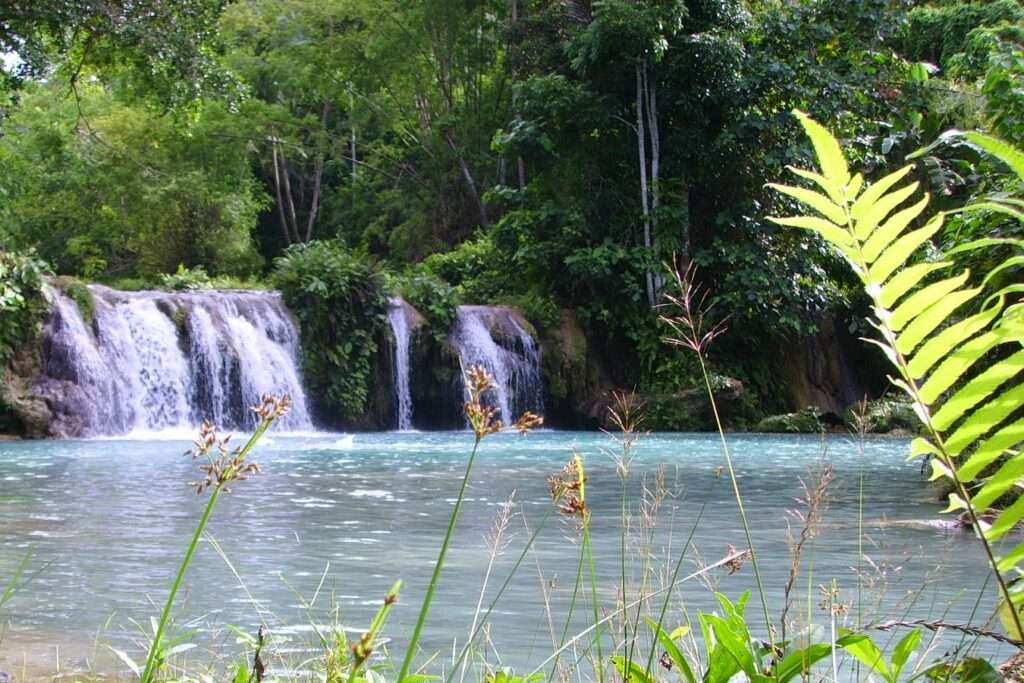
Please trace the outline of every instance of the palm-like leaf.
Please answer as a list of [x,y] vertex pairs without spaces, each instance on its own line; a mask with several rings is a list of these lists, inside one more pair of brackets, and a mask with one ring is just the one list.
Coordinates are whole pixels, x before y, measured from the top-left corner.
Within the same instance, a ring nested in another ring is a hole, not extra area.
[[[1020,572],[1024,556],[1024,543],[997,557],[992,545],[1024,518],[1024,496],[1019,495],[1024,469],[1024,421],[1019,410],[1024,404],[1024,331],[1020,304],[1008,305],[1008,294],[1022,289],[1015,284],[989,295],[971,315],[962,311],[983,294],[984,286],[970,287],[968,271],[949,273],[951,262],[913,262],[917,253],[943,226],[942,212],[920,225],[929,197],[918,197],[918,183],[900,184],[912,168],[907,166],[864,188],[859,174],[851,178],[837,142],[827,131],[800,111],[796,113],[817,150],[822,174],[801,170],[797,175],[811,180],[823,191],[780,185],[770,186],[812,208],[818,215],[770,219],[776,223],[817,232],[843,255],[861,280],[873,304],[873,323],[881,335],[875,342],[894,365],[897,375],[890,379],[912,398],[928,435],[914,440],[911,456],[934,455],[933,477],[946,477],[953,483],[950,510],[965,509],[975,526],[997,576],[1004,603],[1015,607],[1005,611],[1012,636],[1022,639],[1021,618],[1024,594],[1011,590],[1005,572]],[[999,157],[1024,179],[1024,154],[1004,142],[970,132],[964,136],[979,147]],[[980,514],[1008,494],[1012,502],[986,524]],[[1010,256],[997,270],[1021,263],[1021,255]],[[1021,248],[1021,241],[998,240]],[[1016,199],[1001,205],[1015,210]]]

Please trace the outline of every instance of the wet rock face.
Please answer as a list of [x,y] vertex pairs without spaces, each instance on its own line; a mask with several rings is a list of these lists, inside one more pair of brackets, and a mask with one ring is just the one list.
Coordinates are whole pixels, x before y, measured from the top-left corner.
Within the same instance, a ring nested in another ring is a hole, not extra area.
[[544,330],[542,338],[542,368],[545,388],[546,424],[557,427],[574,428],[595,428],[601,425],[607,414],[608,398],[614,387],[591,352],[585,334],[575,315],[570,310],[562,310],[558,325]]

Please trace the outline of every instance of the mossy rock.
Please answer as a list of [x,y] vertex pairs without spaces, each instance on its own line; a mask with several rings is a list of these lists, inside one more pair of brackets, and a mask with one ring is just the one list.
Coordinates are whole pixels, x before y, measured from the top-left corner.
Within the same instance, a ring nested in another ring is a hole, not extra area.
[[879,434],[897,433],[916,434],[921,430],[922,425],[915,412],[912,404],[907,400],[892,398],[882,398],[867,403],[863,409],[859,409],[856,405],[850,408],[845,415],[847,423],[852,426],[856,425],[863,418],[865,432]]
[[801,411],[769,416],[758,422],[755,428],[755,432],[772,433],[820,433],[824,431],[824,425],[821,419],[821,415],[815,407],[807,407]]
[[78,279],[67,276],[60,276],[53,279],[53,285],[75,303],[83,320],[87,326],[92,326],[95,319],[95,300],[87,285]]

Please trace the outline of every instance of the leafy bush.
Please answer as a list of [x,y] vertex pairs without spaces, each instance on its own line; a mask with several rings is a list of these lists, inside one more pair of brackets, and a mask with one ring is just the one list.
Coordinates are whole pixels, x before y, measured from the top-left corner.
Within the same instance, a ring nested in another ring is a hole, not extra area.
[[446,335],[456,317],[456,308],[460,302],[459,292],[449,283],[421,267],[393,279],[390,288],[416,308],[428,319],[435,335],[440,338]]
[[46,308],[46,302],[43,296],[44,279],[49,273],[49,267],[32,252],[18,254],[0,250],[0,363],[6,361],[17,347],[31,339],[35,334]]
[[163,288],[173,290],[191,290],[207,288],[212,286],[210,277],[203,266],[198,266],[192,269],[188,268],[183,264],[179,264],[176,272],[172,274],[164,274],[160,276],[160,283]]
[[281,291],[285,301],[298,320],[303,335],[303,361],[306,383],[312,395],[322,400],[329,419],[340,416],[343,420],[355,420],[363,414],[367,405],[377,346],[377,333],[386,318],[387,302],[383,279],[366,255],[352,251],[338,241],[315,241],[290,247],[276,260],[271,282]]

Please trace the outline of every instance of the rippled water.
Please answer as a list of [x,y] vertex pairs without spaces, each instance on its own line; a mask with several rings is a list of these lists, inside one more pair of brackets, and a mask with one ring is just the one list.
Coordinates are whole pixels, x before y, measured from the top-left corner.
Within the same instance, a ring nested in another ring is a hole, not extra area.
[[[402,598],[387,628],[398,651],[410,629],[453,503],[472,438],[466,433],[378,433],[346,438],[338,434],[273,435],[256,452],[264,471],[223,498],[209,529],[245,585],[207,541],[189,573],[178,620],[195,619],[193,641],[208,649],[214,631],[228,623],[253,631],[262,619],[277,633],[301,633],[309,624],[331,622],[333,602],[344,625],[363,627],[394,579],[404,580]],[[0,614],[0,670],[12,670],[25,657],[72,667],[118,668],[93,641],[132,649],[133,620],[147,621],[158,609],[204,501],[187,486],[197,475],[183,440],[125,440],[0,442],[0,586],[30,550],[30,571],[40,571]],[[837,578],[841,601],[857,598],[856,565],[864,570],[862,617],[935,618],[983,623],[994,603],[989,590],[971,618],[987,570],[980,549],[967,533],[929,527],[940,511],[914,463],[905,462],[906,440],[870,438],[861,450],[853,440],[837,437],[737,435],[730,438],[764,576],[776,616],[789,567],[784,514],[800,491],[798,479],[826,453],[837,475],[823,529],[805,558],[813,561],[812,587]],[[514,493],[521,512],[510,525],[511,541],[496,563],[488,594],[501,583],[527,538],[524,521],[534,528],[551,508],[546,481],[578,448],[587,463],[600,587],[605,605],[613,605],[618,582],[620,486],[605,434],[540,431],[526,438],[502,434],[485,441],[474,470],[468,498],[428,625],[424,645],[450,661],[453,638],[462,641],[471,622],[488,561],[485,538],[502,504]],[[744,542],[728,480],[717,476],[722,462],[716,436],[661,433],[641,439],[632,466],[629,494],[635,503],[659,466],[665,465],[668,485],[677,495],[663,502],[653,547],[655,567],[677,556],[701,508],[706,505],[690,557],[711,563]],[[556,628],[561,628],[579,557],[572,525],[552,517],[492,617],[491,637],[503,662],[521,668],[541,663],[551,648],[537,565],[554,586],[551,598]],[[754,586],[749,564],[736,574],[712,573],[718,589],[733,597]],[[691,612],[714,605],[708,587],[693,581],[680,592]],[[865,504],[864,560],[858,562],[858,490],[863,476]],[[826,623],[815,587],[811,607],[816,622]],[[806,613],[807,598],[802,594],[796,611]]]

